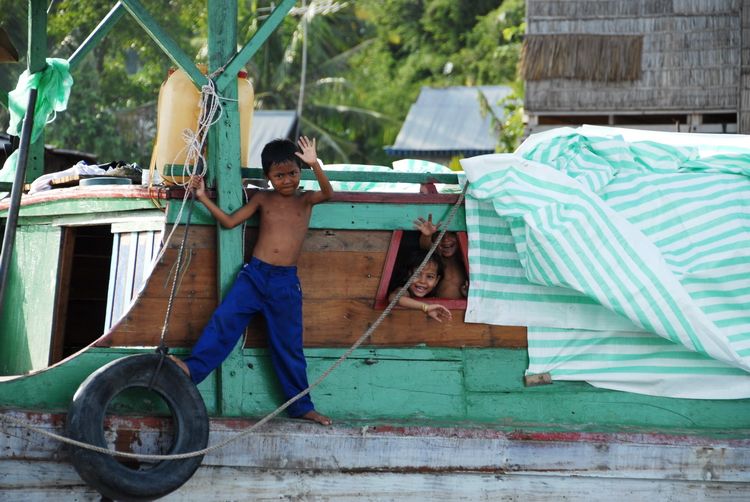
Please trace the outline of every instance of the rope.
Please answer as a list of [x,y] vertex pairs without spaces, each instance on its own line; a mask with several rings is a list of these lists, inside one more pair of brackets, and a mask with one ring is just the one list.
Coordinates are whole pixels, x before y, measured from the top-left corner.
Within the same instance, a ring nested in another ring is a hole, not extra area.
[[[201,88],[201,99],[199,104],[201,111],[196,131],[185,129],[182,136],[186,144],[176,155],[172,162],[177,158],[187,149],[185,164],[183,168],[183,175],[196,176],[204,176],[206,161],[204,155],[205,145],[210,127],[220,119],[223,109],[220,103],[221,98],[216,91],[214,81],[209,78],[208,83]],[[171,312],[174,294],[179,286],[177,277],[180,273],[180,265],[184,251],[188,230],[194,202],[194,195],[187,187],[187,183],[178,184],[186,188],[181,205],[171,229],[164,239],[164,243],[155,259],[156,262],[163,257],[173,236],[181,221],[183,212],[189,199],[191,203],[188,212],[184,235],[179,249],[178,260],[175,272],[175,279],[169,299],[164,324],[160,338],[160,348],[164,346],[168,322]]]
[[227,445],[248,435],[278,415],[300,398],[308,394],[317,387],[360,346],[380,325],[393,309],[425,266],[442,240],[465,196],[468,186],[467,181],[457,201],[451,210],[442,229],[421,263],[406,283],[398,292],[378,318],[358,339],[347,351],[343,354],[313,383],[257,422],[243,431],[221,442],[201,450],[179,454],[163,455],[139,454],[120,452],[81,442],[35,427],[23,421],[4,414],[0,414],[0,420],[20,426],[61,442],[107,455],[139,460],[151,460],[155,461],[178,460],[204,455]]

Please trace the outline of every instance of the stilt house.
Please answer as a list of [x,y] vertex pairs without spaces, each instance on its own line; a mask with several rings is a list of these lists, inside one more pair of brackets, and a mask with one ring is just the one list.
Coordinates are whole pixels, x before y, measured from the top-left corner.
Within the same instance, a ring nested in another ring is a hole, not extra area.
[[528,0],[527,5],[527,36],[523,47],[522,70],[526,85],[525,108],[529,116],[528,133],[560,125],[598,124],[636,127],[670,131],[750,133],[750,0]]

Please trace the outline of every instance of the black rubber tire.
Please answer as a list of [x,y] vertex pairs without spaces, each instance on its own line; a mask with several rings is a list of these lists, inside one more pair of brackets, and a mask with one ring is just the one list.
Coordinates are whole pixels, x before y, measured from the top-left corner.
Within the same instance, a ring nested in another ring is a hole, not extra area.
[[[191,477],[202,462],[202,455],[181,460],[162,461],[145,470],[136,470],[124,465],[112,456],[77,447],[71,447],[71,462],[83,480],[106,497],[116,500],[134,501],[151,500],[164,496],[180,487]],[[73,439],[106,448],[103,426],[106,411],[110,403],[117,395],[130,388],[147,388],[161,356],[155,353],[129,356],[114,361],[100,368],[89,376],[78,388],[68,411],[66,428],[68,436]],[[190,379],[173,361],[165,358],[151,390],[160,395],[170,408],[174,425],[174,437],[169,454],[186,453],[203,449],[207,446],[209,429],[208,415],[202,397]]]

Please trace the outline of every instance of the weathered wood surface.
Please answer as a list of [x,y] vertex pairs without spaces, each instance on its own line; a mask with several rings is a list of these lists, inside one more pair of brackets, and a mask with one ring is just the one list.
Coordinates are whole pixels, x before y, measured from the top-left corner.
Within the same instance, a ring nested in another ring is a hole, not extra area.
[[688,113],[735,112],[744,107],[738,102],[746,93],[737,92],[742,84],[740,73],[742,51],[747,52],[749,42],[743,35],[743,2],[736,0],[699,0],[673,1],[635,0],[624,2],[614,0],[590,1],[528,0],[527,5],[528,35],[554,34],[569,35],[604,34],[644,36],[641,77],[632,82],[598,82],[582,79],[552,79],[527,83],[524,108],[531,113],[587,111],[593,113],[615,111],[652,112],[683,111]]
[[[521,433],[447,427],[408,427],[358,422],[326,428],[291,420],[278,420],[207,455],[193,478],[164,500],[235,499],[239,492],[254,500],[284,496],[292,498],[338,500],[489,500],[496,499],[557,501],[566,498],[585,500],[652,500],[655,492],[665,500],[746,500],[750,495],[750,483],[746,471],[750,456],[750,443],[746,440],[718,440],[654,434]],[[11,425],[0,438],[0,488],[4,500],[34,500],[53,495],[69,497],[72,489],[78,500],[98,500],[95,494],[80,481],[58,442]],[[128,437],[131,451],[146,453],[158,452],[159,424],[152,419],[115,421],[115,435]],[[212,420],[210,445],[235,436],[254,422],[241,420]],[[62,415],[13,414],[51,432],[62,433]]]
[[[181,276],[179,289],[174,299],[169,324],[167,343],[171,346],[191,346],[197,339],[217,304],[216,273],[215,228],[195,226],[190,228],[183,261],[184,271]],[[167,251],[156,265],[144,288],[130,308],[112,330],[94,344],[99,347],[114,346],[152,346],[158,344],[164,321],[173,280],[174,268],[184,229],[179,227],[170,241]]]
[[[744,482],[737,484],[714,481],[647,480],[590,478],[574,475],[463,472],[459,473],[341,472],[202,466],[182,488],[159,500],[167,502],[181,502],[211,500],[275,500],[282,496],[291,500],[319,500],[347,502],[380,501],[431,501],[524,500],[543,502],[557,502],[564,500],[651,502],[656,492],[664,502],[699,501],[737,502],[749,498],[750,491]],[[15,461],[11,467],[0,461],[0,469],[7,470],[8,484],[2,488],[6,502],[25,502],[56,499],[84,502],[101,502],[102,496],[85,485],[69,463]]]
[[[373,307],[391,235],[389,231],[348,231],[313,230],[308,233],[297,267],[303,290],[305,347],[342,347],[350,345],[375,321],[382,311]],[[370,346],[499,347],[526,347],[526,328],[463,323],[464,310],[454,310],[452,322],[438,323],[419,312],[397,308],[365,344]],[[190,231],[185,260],[187,267],[175,299],[169,327],[168,344],[173,347],[189,347],[194,344],[217,304],[215,261],[214,227],[192,226]],[[171,275],[183,230],[179,228],[171,240],[168,250],[156,266],[147,284],[132,307],[111,331],[97,342],[95,346],[146,346],[158,344],[171,286]],[[245,347],[263,347],[267,345],[263,318],[259,316],[250,323]],[[245,242],[247,254],[251,253],[256,231],[248,228]]]

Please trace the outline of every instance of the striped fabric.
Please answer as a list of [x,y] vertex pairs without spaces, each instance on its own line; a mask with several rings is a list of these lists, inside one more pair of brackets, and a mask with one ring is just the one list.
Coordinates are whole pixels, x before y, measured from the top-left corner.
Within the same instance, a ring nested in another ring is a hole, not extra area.
[[[393,168],[385,166],[350,164],[333,164],[325,165],[323,169],[335,171],[380,172],[401,172],[447,174],[454,173],[449,168],[441,164],[419,159],[405,159],[393,161]],[[419,193],[420,185],[412,183],[359,182],[334,182],[331,184],[336,191],[390,192],[403,193]],[[303,180],[300,184],[300,188],[307,190],[319,190],[319,185],[317,181]],[[462,190],[454,185],[434,184],[439,192],[459,192]]]
[[750,397],[750,259],[750,142],[748,138],[658,133],[629,139],[640,132],[585,128],[580,130],[562,129],[531,138],[513,155],[490,155],[461,160],[471,185],[466,203],[471,284],[466,321],[529,326],[529,373],[551,372],[553,379],[584,380],[605,387],[664,396],[726,398]]

